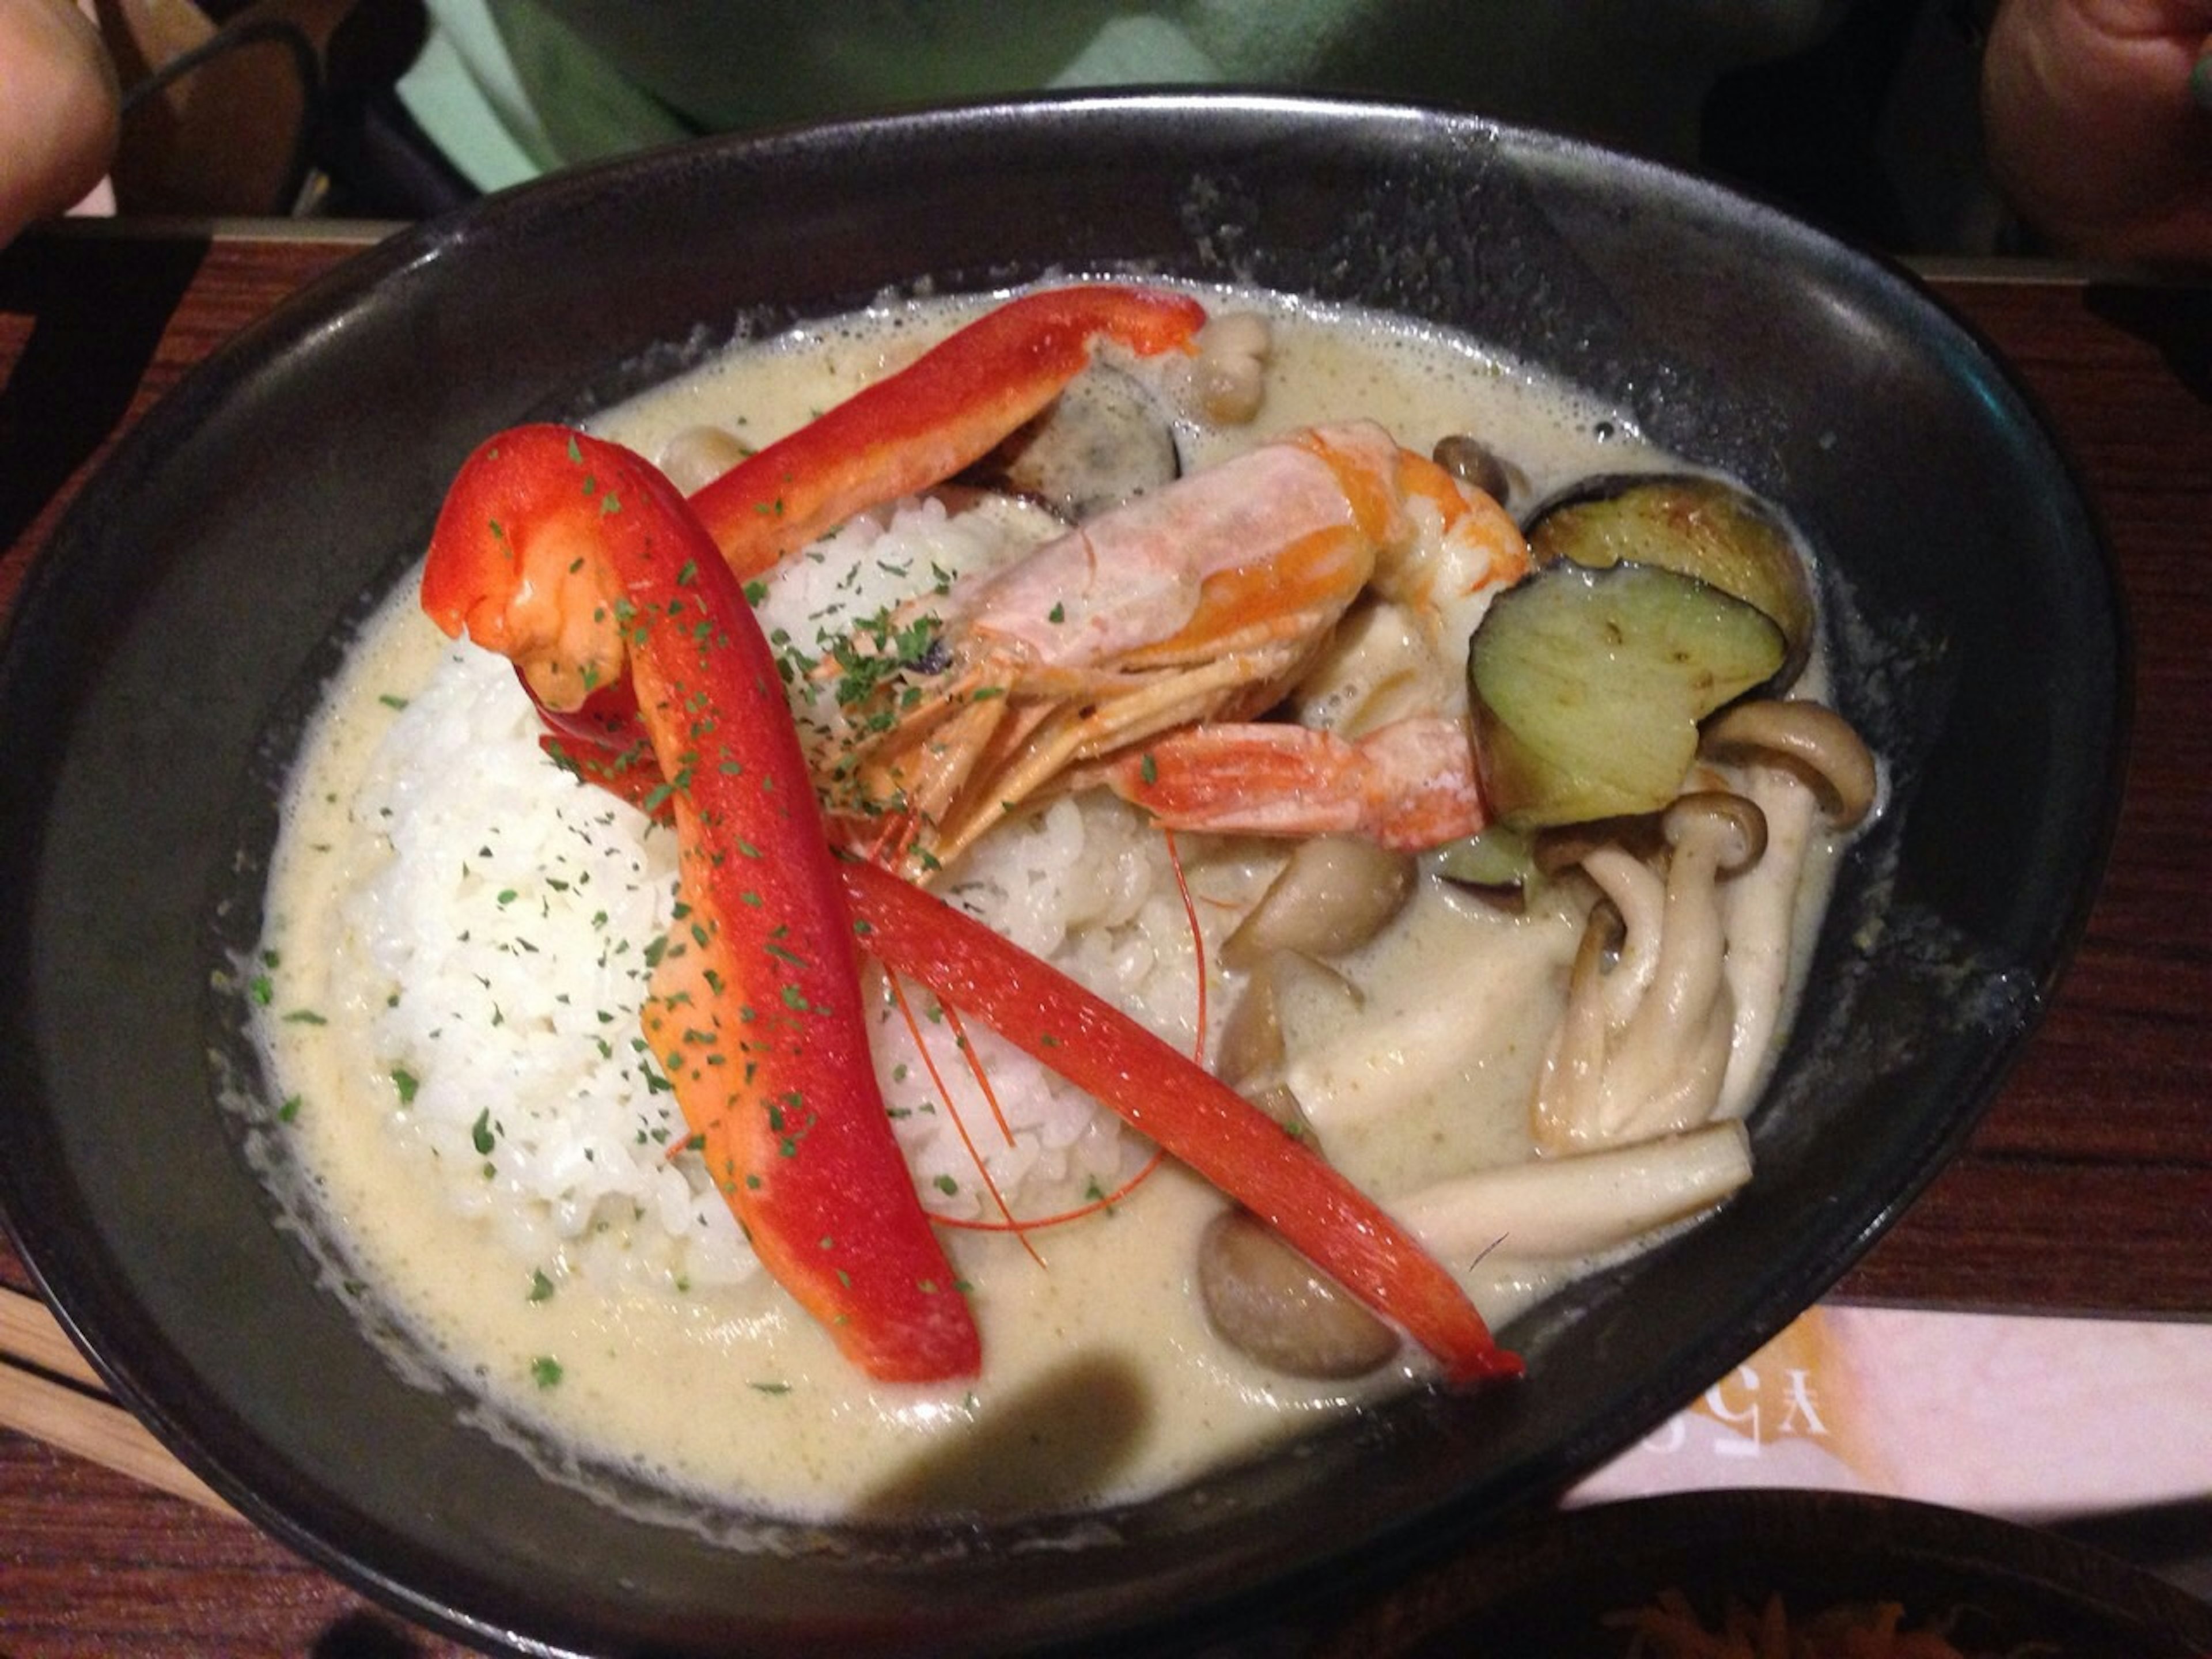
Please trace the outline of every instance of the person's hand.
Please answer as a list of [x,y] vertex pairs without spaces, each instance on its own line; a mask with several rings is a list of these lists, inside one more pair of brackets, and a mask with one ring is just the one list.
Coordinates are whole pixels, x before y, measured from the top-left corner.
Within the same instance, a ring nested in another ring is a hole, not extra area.
[[2025,222],[2059,251],[2088,256],[2212,264],[2212,0],[2005,0],[1992,26],[1984,64],[1983,103],[1990,161],[1997,182]]
[[35,219],[65,210],[97,185],[110,164],[118,140],[119,116],[115,73],[94,25],[70,0],[0,0],[0,246]]

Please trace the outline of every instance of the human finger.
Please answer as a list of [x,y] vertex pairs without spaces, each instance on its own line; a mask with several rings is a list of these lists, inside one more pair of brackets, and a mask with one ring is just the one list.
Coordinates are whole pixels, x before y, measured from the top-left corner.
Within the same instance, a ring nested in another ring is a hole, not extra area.
[[119,135],[119,100],[114,70],[94,25],[70,0],[0,0],[0,245],[34,219],[64,210],[96,185],[112,161]]

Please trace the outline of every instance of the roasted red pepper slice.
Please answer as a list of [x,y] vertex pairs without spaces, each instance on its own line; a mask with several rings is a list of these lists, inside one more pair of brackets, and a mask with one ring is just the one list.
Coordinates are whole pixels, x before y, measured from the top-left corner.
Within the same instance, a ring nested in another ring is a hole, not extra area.
[[978,459],[1047,406],[1090,361],[1092,341],[1105,336],[1146,356],[1186,346],[1207,318],[1198,301],[1167,290],[1093,283],[1038,291],[1014,298],[947,337],[901,371],[870,386],[793,434],[767,447],[691,495],[691,505],[740,578],[758,574],[860,511],[942,482]]
[[1287,1242],[1425,1348],[1455,1382],[1519,1375],[1520,1358],[1499,1347],[1462,1287],[1436,1260],[1333,1167],[1237,1094],[1128,1017],[970,917],[871,864],[850,860],[837,866],[863,948],[893,970],[915,979],[1117,1111],[1124,1119],[1276,1229]]
[[434,621],[514,659],[541,700],[568,708],[627,674],[663,781],[658,802],[673,811],[681,850],[678,914],[655,971],[643,1024],[708,1164],[764,1264],[857,1364],[878,1379],[927,1382],[975,1374],[981,1348],[971,1313],[918,1198],[884,1112],[867,1045],[854,941],[836,871],[771,653],[733,577],[678,494],[652,465],[621,447],[551,426],[506,432],[478,449],[453,483],[432,540],[422,599]]
[[[740,579],[755,577],[859,512],[942,482],[975,461],[1046,407],[1089,362],[1094,341],[1106,337],[1145,356],[1187,346],[1207,316],[1199,301],[1166,290],[1094,283],[1039,291],[1012,299],[951,335],[904,368],[869,386],[800,429],[763,449],[695,494],[690,502]],[[530,685],[556,738],[548,750],[586,768],[607,765],[591,750],[628,751],[641,739],[627,687],[599,684],[583,703],[548,701]]]

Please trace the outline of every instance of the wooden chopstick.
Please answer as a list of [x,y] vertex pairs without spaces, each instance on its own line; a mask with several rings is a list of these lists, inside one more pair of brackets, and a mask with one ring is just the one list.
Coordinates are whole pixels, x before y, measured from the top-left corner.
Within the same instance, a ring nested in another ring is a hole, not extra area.
[[0,1286],[0,1359],[27,1364],[105,1392],[105,1387],[97,1373],[63,1330],[46,1304],[36,1297]]
[[235,1514],[223,1500],[169,1453],[134,1417],[108,1399],[96,1374],[40,1299],[0,1286],[0,1427],[15,1430],[217,1512]]

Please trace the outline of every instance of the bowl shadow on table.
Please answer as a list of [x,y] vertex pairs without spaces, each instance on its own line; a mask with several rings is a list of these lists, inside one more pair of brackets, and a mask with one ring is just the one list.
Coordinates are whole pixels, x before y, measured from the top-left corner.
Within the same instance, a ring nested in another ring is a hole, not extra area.
[[307,1650],[307,1659],[422,1659],[428,1650],[416,1637],[386,1616],[362,1611],[345,1613],[316,1637]]
[[120,285],[108,279],[114,244],[106,239],[52,237],[43,243],[39,261],[11,262],[0,251],[0,312],[28,316],[32,325],[27,344],[0,387],[0,550],[16,544],[75,471],[87,462],[122,418],[158,351],[165,331],[198,270],[210,246],[205,239],[179,237],[131,245],[132,282]]
[[2199,402],[2212,406],[2212,289],[2200,288],[2150,289],[2133,281],[2092,283],[2085,290],[2084,303],[2088,312],[2153,348],[2172,374]]

